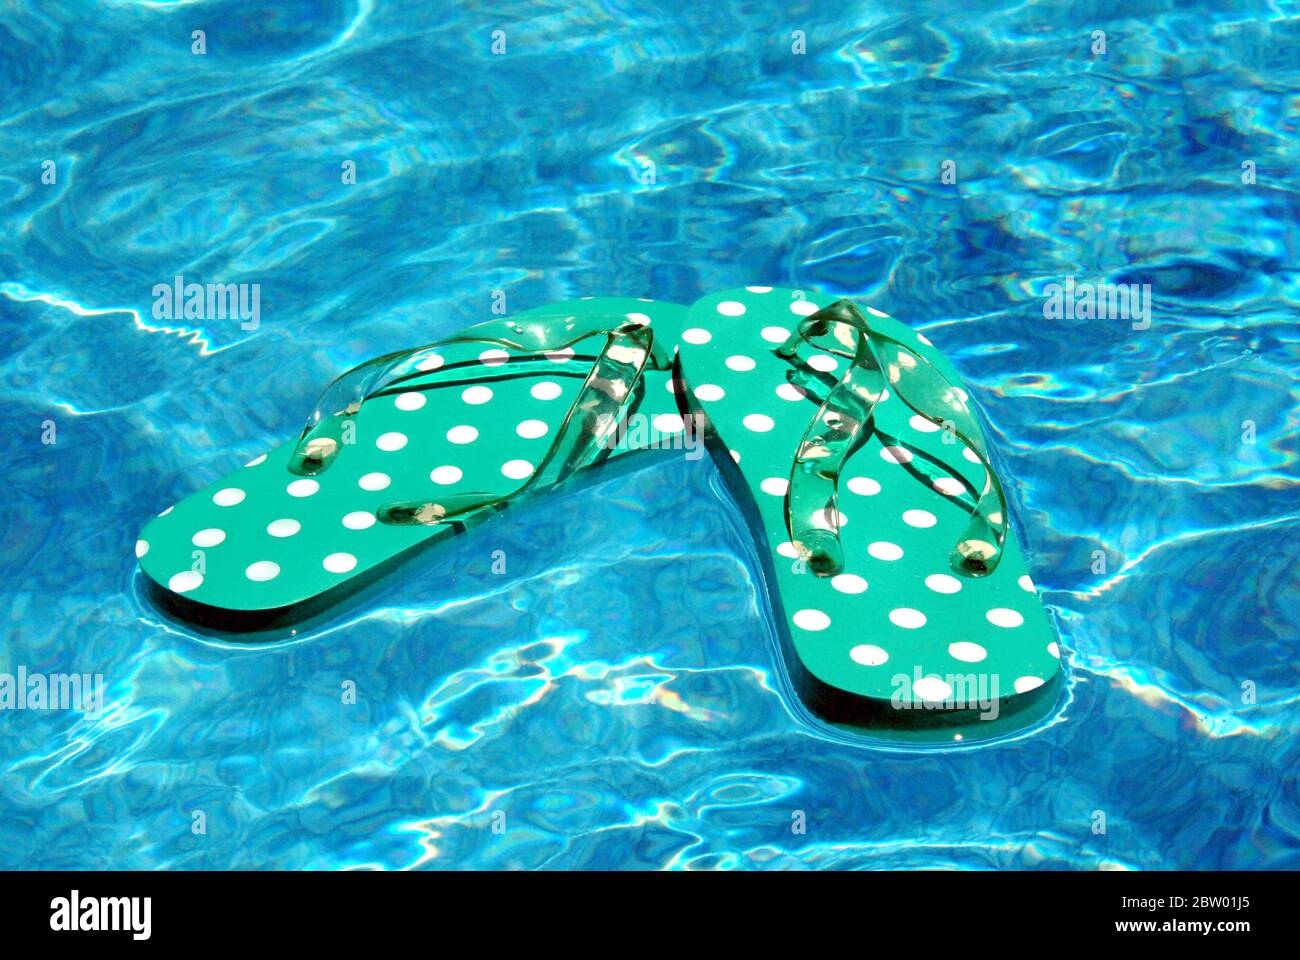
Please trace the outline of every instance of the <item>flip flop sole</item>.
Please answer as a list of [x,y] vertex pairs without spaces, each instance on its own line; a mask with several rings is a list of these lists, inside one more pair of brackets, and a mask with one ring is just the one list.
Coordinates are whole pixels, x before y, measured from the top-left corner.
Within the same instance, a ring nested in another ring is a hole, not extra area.
[[[564,351],[541,356],[472,343],[453,343],[428,351],[416,364],[424,374],[378,392],[354,416],[355,432],[328,470],[312,478],[290,472],[297,436],[162,512],[140,532],[135,554],[156,595],[175,601],[172,608],[195,616],[252,613],[281,616],[316,599],[340,595],[390,569],[415,548],[463,528],[466,524],[394,525],[378,522],[375,511],[391,501],[470,493],[505,498],[530,476],[548,450],[559,424],[577,395],[594,359]],[[674,336],[686,311],[681,306],[623,298],[596,298],[537,308],[527,315],[593,316],[619,314],[650,322],[658,336]],[[671,372],[646,370],[635,415],[647,421],[641,431],[625,435],[647,446],[671,446],[681,422],[671,389]],[[488,509],[465,519],[471,524],[494,512]],[[609,451],[612,457],[632,449],[626,443]]]
[[[875,428],[844,465],[838,499],[846,568],[834,578],[816,577],[801,559],[787,528],[784,505],[795,452],[823,398],[791,384],[792,365],[775,354],[801,320],[836,299],[781,288],[749,287],[709,295],[690,309],[678,348],[682,410],[697,419],[751,522],[770,582],[769,588],[795,686],[808,707],[828,720],[881,729],[924,731],[923,740],[998,733],[1043,714],[1059,691],[1059,647],[1013,535],[1008,537],[1000,564],[985,578],[960,577],[949,570],[948,557],[969,519],[973,495],[983,484],[982,467],[962,455],[964,447],[888,393],[873,411]],[[928,341],[894,319],[870,310],[878,331],[909,345],[958,386],[958,374]],[[848,360],[803,346],[799,357],[831,387],[843,376]]]

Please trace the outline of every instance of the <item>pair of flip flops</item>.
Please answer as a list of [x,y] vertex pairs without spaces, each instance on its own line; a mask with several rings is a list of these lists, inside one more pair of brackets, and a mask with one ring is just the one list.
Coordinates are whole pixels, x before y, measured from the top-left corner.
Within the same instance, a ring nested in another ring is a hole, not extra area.
[[711,294],[691,307],[627,298],[596,298],[557,304],[475,326],[448,340],[379,357],[342,376],[325,391],[299,436],[162,512],[142,530],[135,551],[154,599],[182,618],[233,632],[286,626],[326,610],[427,549],[513,503],[583,479],[591,467],[634,451],[705,443],[731,487],[755,537],[792,687],[806,707],[823,719],[903,739],[949,741],[1019,728],[1050,711],[1060,686],[1059,648],[1017,545],[980,425],[954,369],[924,337],[878,311],[843,300],[765,286]]

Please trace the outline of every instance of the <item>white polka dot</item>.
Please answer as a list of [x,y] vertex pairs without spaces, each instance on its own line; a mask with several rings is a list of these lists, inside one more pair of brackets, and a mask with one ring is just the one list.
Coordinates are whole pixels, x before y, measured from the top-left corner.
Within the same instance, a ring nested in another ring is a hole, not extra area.
[[461,397],[464,402],[471,405],[480,405],[489,402],[493,396],[493,392],[489,387],[482,385],[476,385],[467,388],[462,392]]
[[753,370],[756,364],[752,358],[744,355],[732,355],[727,358],[725,362],[726,366],[733,371],[742,372]]
[[694,395],[702,401],[709,402],[720,400],[725,396],[725,391],[719,386],[712,384],[702,384],[694,390]]
[[423,371],[431,371],[440,368],[445,362],[443,357],[437,354],[430,354],[416,362],[416,369]]
[[712,335],[708,330],[701,328],[688,328],[682,332],[681,337],[685,342],[693,344],[703,344],[707,343],[712,339]]
[[895,608],[888,613],[890,621],[901,628],[910,629],[917,629],[926,623],[927,619],[923,613],[913,608]]
[[361,477],[358,481],[358,485],[363,489],[370,491],[377,491],[385,489],[390,485],[391,479],[387,474],[380,472],[372,472]]
[[342,524],[349,529],[358,530],[362,530],[367,529],[376,523],[376,517],[374,513],[370,511],[352,511],[342,517]]
[[928,346],[933,346],[933,344],[925,335],[918,333],[916,334],[918,341]]
[[792,402],[803,400],[806,396],[806,392],[802,389],[790,383],[782,383],[776,389],[776,393],[778,397],[784,400]]
[[914,695],[923,701],[934,702],[944,701],[951,697],[953,690],[949,684],[937,676],[926,676],[914,682],[912,687]]
[[193,571],[183,571],[172,576],[168,583],[169,589],[176,593],[183,593],[191,591],[201,585],[203,581],[203,576]]
[[486,366],[498,366],[508,361],[510,355],[507,351],[497,348],[490,348],[480,353],[479,358],[480,363]]
[[322,565],[326,571],[338,574],[347,573],[356,567],[357,559],[354,555],[344,552],[337,552],[329,555],[324,558]]
[[873,479],[866,477],[854,477],[849,479],[847,485],[849,490],[853,493],[862,496],[872,496],[879,493],[881,489],[880,484]]
[[525,439],[536,439],[545,435],[549,428],[547,422],[537,419],[527,419],[519,423],[516,427],[516,433],[521,437]]
[[626,314],[628,320],[635,324],[644,326],[649,324],[653,321],[647,314],[638,312],[631,312]]
[[958,641],[949,645],[948,652],[953,658],[963,662],[974,663],[983,661],[987,656],[987,650],[982,646],[976,643],[967,641]]
[[779,544],[776,548],[776,552],[782,556],[791,559],[797,559],[800,555],[800,551],[793,541],[786,541]]
[[459,482],[462,478],[463,472],[459,467],[452,465],[437,466],[430,474],[430,479],[434,482],[441,485],[450,485]]
[[960,579],[947,574],[940,573],[927,576],[924,584],[932,591],[943,594],[953,594],[959,592],[962,587]]
[[266,531],[270,536],[278,538],[285,538],[296,535],[301,530],[301,525],[298,520],[290,518],[281,518],[273,521],[267,525]]
[[573,347],[569,347],[556,351],[546,353],[547,360],[557,363],[565,363],[572,359],[575,354]]
[[785,328],[777,326],[767,326],[762,329],[760,334],[763,339],[770,343],[783,343],[790,337],[790,331]]
[[1057,642],[1053,641],[1047,645],[1046,649],[1053,658],[1060,659],[1060,649]]
[[881,647],[870,644],[860,644],[850,649],[850,656],[853,661],[864,666],[878,666],[884,664],[889,658],[889,654]]
[[718,303],[717,308],[717,312],[725,316],[732,317],[743,315],[746,311],[746,307],[741,302],[728,300]]
[[784,478],[774,477],[764,478],[759,487],[766,493],[775,496],[783,496],[786,494],[789,484],[788,480]]
[[219,528],[207,528],[199,531],[194,534],[191,539],[193,545],[203,548],[213,547],[222,543],[226,538],[226,532]]
[[245,467],[253,467],[265,462],[267,458],[267,454],[264,453],[245,463]]
[[524,479],[531,475],[534,469],[533,465],[526,460],[518,459],[508,461],[502,466],[501,471],[503,475],[511,479],[520,480]]
[[754,293],[763,294],[770,293],[773,288],[769,286],[747,286],[745,289],[750,292]]
[[174,510],[174,506],[170,506],[157,515],[160,517],[165,516],[169,514]]
[[541,381],[531,387],[530,393],[535,399],[544,401],[555,399],[561,394],[562,390],[559,384],[551,381]]
[[645,355],[643,348],[635,346],[628,346],[614,345],[609,347],[607,355],[613,361],[624,364],[633,365],[639,364]]
[[135,544],[135,555],[138,559],[143,557],[148,553],[150,546],[148,542],[142,539],[138,539]]
[[743,422],[745,427],[754,432],[767,432],[773,429],[774,425],[774,421],[769,417],[763,414],[749,414],[744,417]]
[[684,429],[685,424],[683,419],[680,415],[671,413],[666,413],[655,416],[652,420],[652,425],[655,430],[661,433],[669,434],[678,432]]
[[236,505],[245,500],[246,494],[244,490],[237,488],[224,488],[213,495],[212,499],[213,503],[219,506],[226,507]]
[[809,316],[817,312],[820,308],[815,304],[807,300],[793,300],[790,306],[790,311],[800,316]]
[[1015,680],[1013,685],[1016,692],[1021,694],[1029,692],[1040,687],[1044,684],[1044,680],[1040,677],[1029,675],[1019,677]]
[[902,514],[902,519],[907,525],[918,528],[928,528],[934,526],[937,522],[937,518],[931,513],[927,511],[919,509],[909,509]]
[[903,556],[903,552],[902,548],[892,542],[884,541],[878,541],[870,544],[867,549],[869,554],[876,559],[887,561],[895,561]]
[[869,306],[866,308],[867,312],[874,316],[882,318],[889,318],[889,315],[873,307]]
[[971,448],[967,447],[962,450],[963,457],[972,463],[980,464],[981,462],[979,457]]
[[263,560],[254,562],[247,567],[245,572],[248,579],[259,582],[269,581],[279,575],[280,571],[279,565],[272,561]]
[[848,519],[844,513],[837,510],[833,511],[828,507],[814,513],[812,520],[813,524],[820,529],[828,530],[832,529],[831,518],[834,517],[836,527],[843,527],[847,525]]
[[808,365],[814,369],[821,372],[831,372],[837,369],[838,365],[838,361],[835,357],[825,354],[816,354],[809,357],[807,361]]
[[863,593],[868,587],[866,579],[854,574],[844,573],[835,576],[831,580],[832,587],[840,592],[851,595]]
[[795,613],[792,618],[794,624],[802,629],[815,632],[826,629],[831,623],[830,617],[822,611],[814,609],[803,609]]
[[733,460],[734,463],[738,464],[741,460],[741,455],[738,450],[730,449],[729,454]]
[[1026,591],[1031,593],[1035,593],[1035,585],[1029,575],[1023,575],[1017,581],[1019,586]]
[[957,550],[965,557],[973,557],[982,558],[989,557],[997,552],[997,548],[990,542],[978,539],[966,539],[957,544]]
[[472,443],[477,439],[479,435],[478,431],[475,427],[467,425],[459,425],[452,428],[447,432],[446,437],[449,442],[460,445]]
[[412,391],[400,394],[394,399],[394,404],[397,409],[404,411],[413,411],[424,407],[427,401],[424,393]]
[[942,428],[929,420],[917,414],[909,418],[909,425],[915,430],[919,432],[928,433],[936,432]]
[[1022,615],[1016,611],[1008,608],[993,608],[986,613],[986,617],[990,623],[1001,627],[1012,628],[1020,626],[1024,619]]
[[960,496],[965,492],[966,486],[962,481],[952,477],[937,477],[932,482],[933,488],[940,493],[949,496]]
[[319,489],[319,483],[313,479],[307,478],[302,478],[291,482],[287,485],[286,490],[291,496],[298,498],[308,497],[316,493]]
[[911,461],[913,457],[912,453],[904,447],[898,446],[884,446],[880,451],[881,458],[887,462],[898,464],[905,464]]
[[398,432],[389,432],[381,435],[376,439],[376,445],[379,449],[387,452],[391,452],[399,450],[406,446],[408,439],[405,434]]

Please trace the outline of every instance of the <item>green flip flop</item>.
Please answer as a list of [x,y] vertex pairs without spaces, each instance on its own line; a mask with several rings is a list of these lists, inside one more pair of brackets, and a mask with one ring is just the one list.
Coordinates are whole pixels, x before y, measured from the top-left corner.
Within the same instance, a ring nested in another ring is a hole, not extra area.
[[1061,686],[1058,643],[1009,526],[1008,507],[986,451],[984,435],[955,370],[927,339],[883,313],[843,300],[766,287],[747,287],[710,295],[690,308],[678,351],[679,406],[698,426],[754,531],[793,688],[811,711],[825,719],[906,740],[953,741],[1005,733],[1039,719],[1053,707]]
[[448,340],[376,358],[340,377],[325,392],[298,438],[264,454],[157,515],[140,533],[135,552],[154,600],[184,619],[229,632],[275,629],[312,617],[409,559],[413,551],[487,518],[510,503],[565,482],[584,469],[636,448],[680,449],[689,445],[672,386],[672,347],[686,311],[683,306],[626,298],[598,298],[553,305],[475,326]]

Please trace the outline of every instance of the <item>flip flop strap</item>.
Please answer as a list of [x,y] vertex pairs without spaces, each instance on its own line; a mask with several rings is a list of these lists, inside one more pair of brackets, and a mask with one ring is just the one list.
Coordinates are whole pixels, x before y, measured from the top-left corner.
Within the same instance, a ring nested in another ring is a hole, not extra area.
[[777,355],[793,363],[801,342],[850,360],[849,369],[828,394],[805,431],[794,458],[786,500],[786,520],[793,544],[815,574],[830,577],[844,570],[844,553],[840,534],[838,506],[838,480],[846,462],[858,446],[862,431],[888,385],[910,409],[945,431],[945,444],[959,439],[984,468],[985,480],[969,525],[950,553],[949,567],[967,577],[985,576],[997,568],[1008,528],[1005,496],[993,471],[976,417],[966,401],[966,395],[924,357],[887,335],[872,329],[868,320],[851,301],[842,299],[802,319],[796,331],[776,351]]
[[[288,469],[295,474],[315,476],[327,470],[343,450],[343,428],[369,398],[402,381],[430,376],[419,365],[432,350],[456,344],[479,343],[539,354],[558,353],[591,336],[603,335],[606,339],[542,461],[524,482],[506,495],[471,492],[383,504],[376,513],[380,521],[398,525],[443,523],[516,498],[532,487],[553,487],[596,460],[608,447],[608,440],[617,429],[622,410],[634,393],[644,368],[670,369],[672,359],[655,343],[652,329],[619,313],[576,318],[557,315],[536,315],[479,324],[461,335],[380,356],[340,376],[324,391],[303,430]],[[449,365],[439,369],[447,372],[461,365]]]

